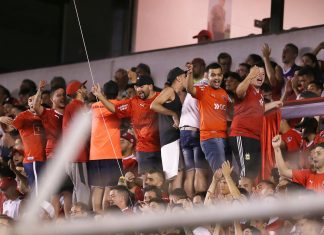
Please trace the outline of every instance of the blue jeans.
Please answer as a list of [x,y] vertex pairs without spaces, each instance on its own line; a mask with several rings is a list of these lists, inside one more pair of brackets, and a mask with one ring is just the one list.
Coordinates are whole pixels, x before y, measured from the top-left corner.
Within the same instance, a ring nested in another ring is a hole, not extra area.
[[206,160],[203,152],[200,145],[200,134],[199,130],[195,131],[189,130],[181,130],[180,133],[180,144],[181,150],[183,154],[185,166],[186,171],[194,169],[208,169],[208,163]]
[[30,163],[23,163],[23,166],[25,171],[27,175],[28,184],[34,191],[35,189],[36,196],[38,193],[38,187],[40,174],[42,170],[42,169],[45,165],[45,162],[34,162]]
[[226,160],[226,154],[225,154],[227,147],[227,143],[226,139],[220,138],[213,138],[207,140],[201,141],[201,146],[207,160],[213,172],[214,172],[221,167],[222,163]]

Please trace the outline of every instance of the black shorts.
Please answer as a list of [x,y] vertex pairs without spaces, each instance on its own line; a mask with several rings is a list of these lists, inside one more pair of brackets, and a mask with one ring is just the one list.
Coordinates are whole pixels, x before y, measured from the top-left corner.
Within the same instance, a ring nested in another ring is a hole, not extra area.
[[136,152],[136,156],[138,164],[138,173],[140,174],[144,174],[153,169],[162,170],[164,169],[162,167],[161,152]]
[[92,186],[99,187],[103,187],[116,186],[118,183],[119,177],[122,176],[122,161],[121,159],[115,160],[117,159],[109,159],[105,160],[93,160],[89,161],[87,165],[88,167],[88,175],[89,185]]
[[240,136],[237,136],[233,137],[229,137],[229,141],[232,152],[239,167],[240,172],[240,176],[243,177],[243,176],[254,179],[259,175],[261,168],[261,148],[260,141],[256,139]]
[[57,191],[57,194],[61,194],[63,192],[69,192],[73,193],[74,186],[73,183],[70,178],[65,172],[64,175],[65,173],[64,179],[59,188]]

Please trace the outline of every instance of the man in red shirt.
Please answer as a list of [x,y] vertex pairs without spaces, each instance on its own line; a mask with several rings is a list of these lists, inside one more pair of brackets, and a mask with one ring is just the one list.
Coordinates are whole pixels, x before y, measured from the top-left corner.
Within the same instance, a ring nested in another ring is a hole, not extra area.
[[113,113],[116,113],[119,118],[125,118],[130,117],[132,122],[135,134],[137,138],[136,151],[137,161],[138,159],[139,174],[143,174],[153,168],[162,170],[162,165],[160,147],[158,123],[158,114],[149,108],[154,99],[158,96],[158,92],[154,91],[154,83],[152,77],[145,75],[140,75],[137,79],[135,86],[137,96],[122,101],[117,105],[116,105],[105,98],[100,89],[100,85],[95,85],[92,90],[92,91],[109,111]]
[[[62,126],[64,109],[66,104],[66,100],[65,89],[61,87],[53,87],[50,94],[51,104],[52,102],[52,108],[44,108],[41,104],[41,97],[42,91],[46,84],[46,81],[40,81],[37,93],[36,93],[34,101],[34,109],[37,114],[41,119],[42,123],[44,127],[47,141],[45,150],[47,159],[52,159],[54,150],[57,142],[61,136],[62,130]],[[60,212],[61,205],[60,200],[61,194],[64,198],[64,211],[66,216],[68,216],[71,209],[72,203],[72,199],[73,185],[70,179],[66,175],[66,179],[57,192],[57,194],[52,196],[51,202],[55,210],[55,216],[58,217]]]
[[265,109],[263,98],[260,89],[265,79],[265,71],[263,63],[257,66],[252,67],[248,75],[237,87],[234,98],[235,99],[233,120],[232,120],[229,140],[232,151],[239,166],[241,178],[243,176],[251,178],[256,178],[258,175],[261,168],[261,152],[260,137],[262,129],[264,111],[280,106],[283,102],[279,101],[275,101],[267,104]]
[[0,122],[1,122],[7,125],[11,125],[18,130],[22,140],[24,148],[24,157],[23,161],[24,169],[27,175],[28,179],[28,183],[30,187],[34,187],[36,195],[38,192],[38,177],[45,160],[45,141],[44,130],[42,125],[41,120],[36,114],[33,107],[33,102],[34,96],[30,96],[28,99],[28,103],[29,109],[25,111],[18,114],[14,120],[9,117],[0,117]]
[[314,154],[312,157],[312,161],[314,165],[314,171],[309,169],[297,170],[293,170],[288,168],[285,163],[283,159],[282,153],[280,147],[282,140],[280,135],[278,135],[273,138],[272,143],[273,148],[274,148],[276,163],[278,167],[279,172],[281,176],[291,179],[292,181],[300,184],[309,189],[313,190],[317,192],[324,192],[324,143],[318,144],[315,149]]
[[[74,187],[73,198],[73,202],[82,202],[88,205],[90,201],[90,188],[88,183],[87,164],[89,157],[89,146],[87,145],[85,146],[81,146],[81,150],[78,156],[68,167],[67,172],[73,183]],[[78,112],[85,108],[85,101],[87,97],[86,81],[82,83],[79,81],[74,81],[67,85],[66,94],[72,99],[70,103],[65,107],[63,118],[62,129],[64,139],[64,133],[67,129],[75,116]]]
[[225,90],[220,87],[223,79],[223,75],[221,66],[215,62],[207,66],[209,85],[195,86],[194,85],[191,73],[189,73],[187,90],[192,96],[198,100],[198,104],[200,116],[200,136],[201,146],[207,160],[214,173],[222,164],[226,160],[225,156],[225,152],[227,148],[227,122],[226,117],[230,99]]

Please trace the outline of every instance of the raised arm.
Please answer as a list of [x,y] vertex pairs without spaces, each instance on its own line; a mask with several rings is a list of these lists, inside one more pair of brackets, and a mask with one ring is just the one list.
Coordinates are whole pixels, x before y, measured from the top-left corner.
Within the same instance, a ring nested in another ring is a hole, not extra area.
[[174,91],[172,88],[168,87],[164,89],[163,90],[157,97],[156,97],[152,103],[151,102],[150,109],[151,109],[158,113],[166,115],[172,116],[174,123],[173,127],[178,128],[179,124],[179,118],[177,114],[177,113],[164,107],[163,104],[168,101],[172,100],[172,99],[174,95]]
[[13,119],[9,117],[5,116],[1,116],[0,118],[0,122],[6,125],[11,126],[13,121]]
[[208,189],[205,199],[204,204],[207,205],[211,204],[212,199],[213,197],[217,192],[217,185],[220,180],[222,176],[222,171],[221,169],[217,169],[214,174],[212,180],[212,181]]
[[110,112],[114,113],[116,112],[115,109],[115,105],[113,103],[106,99],[102,92],[99,84],[94,84],[92,88],[92,92],[102,103]]
[[278,84],[282,83],[283,79],[282,75],[281,77],[278,69],[276,69],[276,70],[272,67],[270,59],[271,49],[268,44],[264,44],[261,50],[262,50],[263,58],[266,70],[267,75],[269,79],[270,85],[273,87],[277,86]]
[[229,188],[229,190],[234,199],[241,200],[242,198],[242,196],[239,190],[236,185],[231,176],[231,173],[233,169],[230,164],[229,161],[225,161],[222,165],[222,172],[226,182]]
[[323,49],[324,49],[324,41],[320,43],[319,43],[317,47],[314,49],[313,54],[316,55]]
[[44,108],[41,104],[41,95],[44,88],[46,84],[46,81],[42,80],[39,83],[38,89],[33,100],[33,108],[35,111],[37,115],[41,115],[43,113],[44,109]]
[[272,145],[274,150],[276,162],[280,175],[281,176],[291,179],[292,177],[292,170],[288,168],[284,160],[283,159],[282,153],[280,147],[282,139],[281,140],[281,135],[277,135],[273,137],[272,141]]
[[247,90],[250,84],[253,79],[260,75],[260,71],[258,67],[257,66],[253,66],[250,70],[250,72],[244,80],[240,83],[236,89],[236,93],[237,97],[241,99],[245,97],[246,93]]
[[266,112],[270,110],[275,108],[279,108],[283,106],[283,102],[280,100],[278,101],[273,101],[269,103],[267,103],[265,104],[265,108],[264,112]]
[[195,89],[194,84],[192,72],[193,65],[189,63],[186,65],[188,69],[186,82],[186,86],[187,92],[191,94],[193,96],[191,97],[196,97],[196,87]]

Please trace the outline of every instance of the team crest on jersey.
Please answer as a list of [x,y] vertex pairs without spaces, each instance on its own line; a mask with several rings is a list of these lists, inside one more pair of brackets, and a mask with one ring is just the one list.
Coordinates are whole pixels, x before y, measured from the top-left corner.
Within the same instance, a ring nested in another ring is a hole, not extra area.
[[264,103],[263,99],[260,99],[259,102],[262,107]]
[[250,153],[246,153],[245,156],[245,160],[251,160],[251,156]]
[[287,142],[291,142],[292,141],[292,137],[288,136],[290,137],[287,137]]
[[121,111],[126,110],[128,108],[128,104],[125,104],[120,106],[117,108]]

